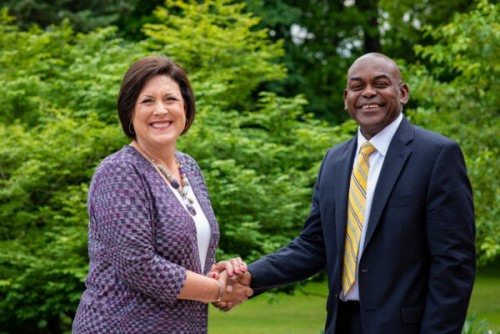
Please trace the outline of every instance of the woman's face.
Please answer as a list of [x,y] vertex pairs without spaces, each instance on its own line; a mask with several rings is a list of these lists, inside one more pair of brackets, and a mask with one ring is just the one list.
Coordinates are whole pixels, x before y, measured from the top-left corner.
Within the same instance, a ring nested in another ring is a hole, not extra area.
[[148,81],[143,88],[139,95],[135,105],[132,117],[133,128],[136,134],[136,140],[141,146],[151,150],[164,151],[169,145],[175,147],[176,141],[185,128],[186,121],[184,101],[177,83],[172,79],[165,75],[157,75]]

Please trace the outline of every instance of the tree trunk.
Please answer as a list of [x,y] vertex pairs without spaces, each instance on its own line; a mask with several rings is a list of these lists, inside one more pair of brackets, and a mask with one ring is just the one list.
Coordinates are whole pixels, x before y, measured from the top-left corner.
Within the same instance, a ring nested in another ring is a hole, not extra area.
[[378,9],[377,0],[356,0],[356,5],[363,16],[365,18],[363,26],[364,34],[364,49],[365,53],[372,52],[382,52],[382,49],[380,40],[380,36],[378,18]]
[[62,332],[60,324],[60,318],[59,316],[55,316],[49,319],[48,320],[48,324],[47,322],[49,333],[54,334],[62,334]]

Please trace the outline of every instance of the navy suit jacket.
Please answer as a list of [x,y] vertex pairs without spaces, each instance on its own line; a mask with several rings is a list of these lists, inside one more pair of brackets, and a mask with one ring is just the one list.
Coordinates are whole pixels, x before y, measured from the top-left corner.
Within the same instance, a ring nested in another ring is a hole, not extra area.
[[[362,256],[359,263],[359,286],[362,326],[366,334],[453,333],[460,334],[466,315],[475,276],[475,225],[472,192],[462,152],[458,144],[442,136],[412,125],[404,118],[391,142],[383,164],[374,195]],[[249,265],[252,276],[251,286],[257,294],[268,289],[302,280],[325,269],[328,274],[329,294],[327,304],[326,334],[334,334],[337,318],[338,295],[340,291],[346,227],[349,183],[357,142],[355,137],[330,149],[324,158],[314,187],[311,210],[300,235],[287,246]]]

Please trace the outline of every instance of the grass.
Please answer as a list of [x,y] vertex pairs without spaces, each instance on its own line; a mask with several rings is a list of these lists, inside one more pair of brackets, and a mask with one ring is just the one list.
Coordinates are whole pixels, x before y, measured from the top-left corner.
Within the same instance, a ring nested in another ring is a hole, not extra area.
[[485,319],[489,324],[488,329],[490,329],[493,334],[500,334],[500,269],[494,268],[488,268],[479,270],[474,287],[468,314],[476,314],[478,319]]
[[[209,334],[215,334],[229,332],[233,334],[319,334],[323,331],[326,317],[326,300],[327,290],[326,283],[309,283],[303,290],[308,294],[298,291],[293,296],[282,294],[275,296],[266,294],[250,300],[227,313],[222,312],[211,306],[209,313]],[[468,314],[476,314],[478,319],[485,319],[488,323],[492,334],[500,334],[500,269],[489,269],[480,271],[476,280]]]
[[272,296],[268,294],[261,295],[246,302],[227,313],[221,312],[210,305],[209,316],[209,334],[224,333],[228,331],[233,334],[319,334],[324,328],[324,324],[326,317],[326,302],[327,290],[326,283],[310,283],[304,289],[308,294],[297,292],[293,295],[280,294],[276,296]]

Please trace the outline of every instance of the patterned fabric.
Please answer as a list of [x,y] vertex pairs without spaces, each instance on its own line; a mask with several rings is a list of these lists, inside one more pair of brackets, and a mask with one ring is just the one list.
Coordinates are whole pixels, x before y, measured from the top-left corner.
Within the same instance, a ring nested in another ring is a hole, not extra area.
[[177,151],[178,158],[184,166],[193,190],[210,224],[212,233],[206,263],[203,269],[199,261],[195,222],[151,164],[131,146],[126,147],[104,159],[95,172],[90,186],[88,198],[89,221],[89,239],[88,243],[90,262],[89,274],[86,279],[86,289],[81,299],[73,325],[73,334],[91,333],[104,334],[166,333],[193,334],[206,333],[208,307],[205,303],[176,299],[185,282],[187,269],[202,274],[208,272],[215,259],[215,253],[219,239],[219,229],[212,209],[204,179],[196,162],[186,154]]
[[348,202],[347,223],[345,243],[344,263],[343,268],[342,283],[344,295],[346,295],[352,286],[356,278],[359,248],[365,218],[364,214],[365,210],[367,183],[369,172],[369,156],[377,149],[369,142],[365,142],[362,146],[353,169],[350,184]]

